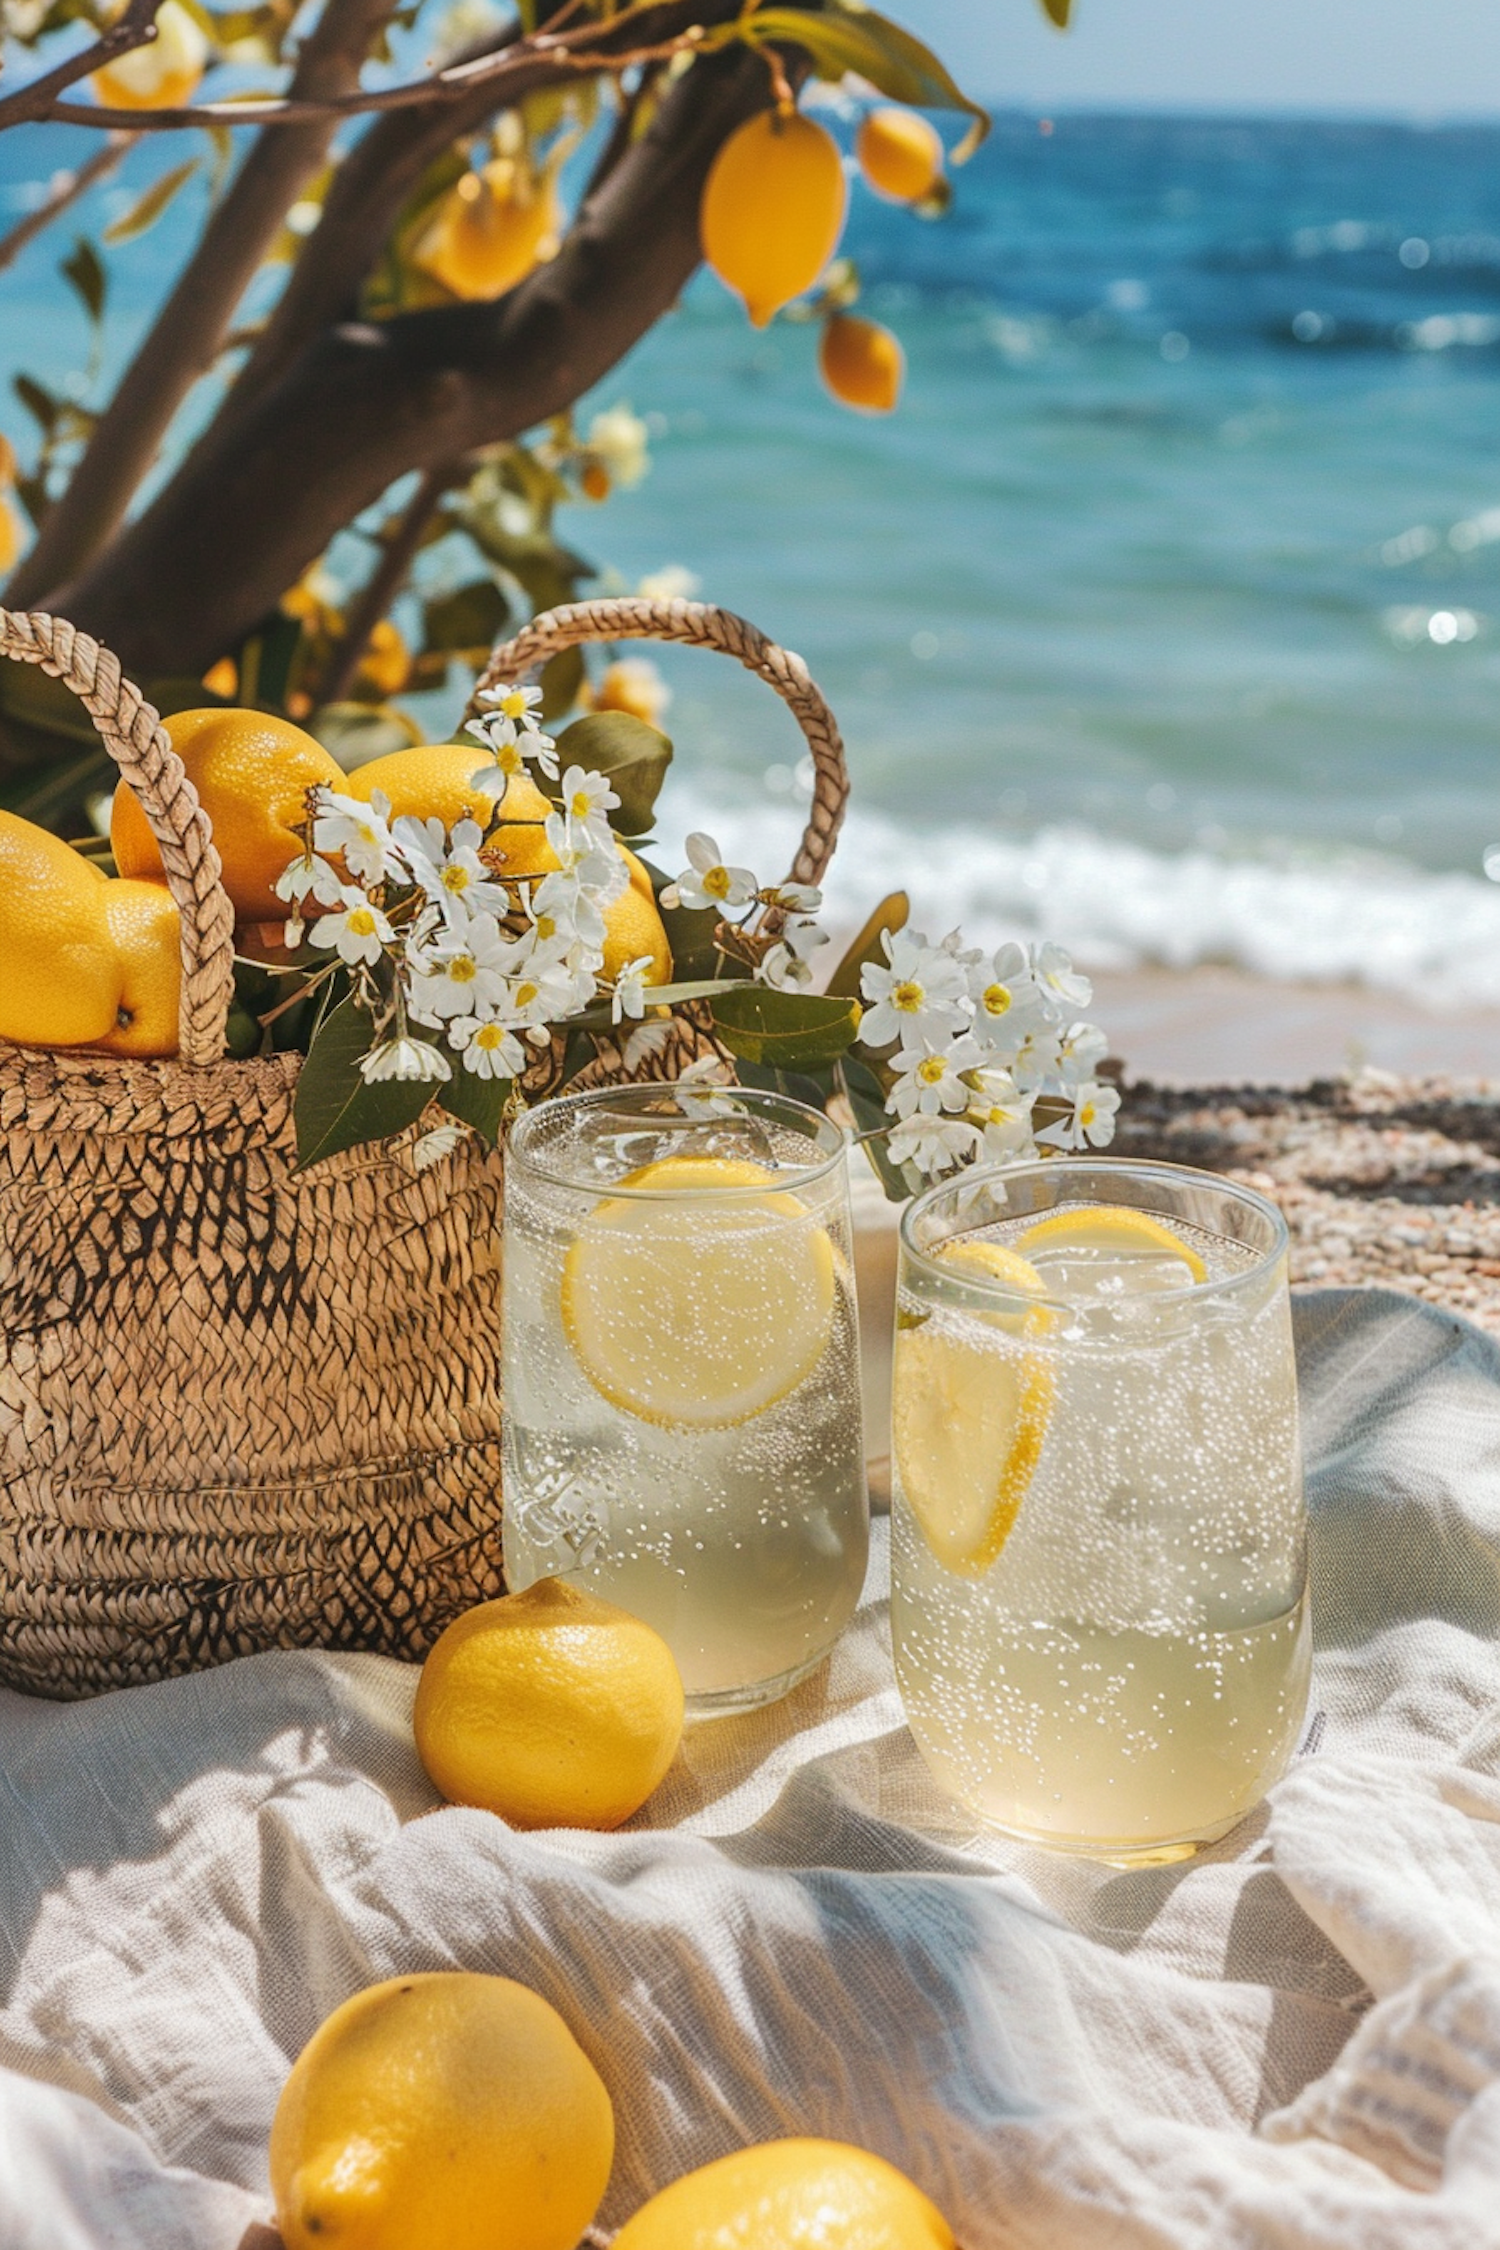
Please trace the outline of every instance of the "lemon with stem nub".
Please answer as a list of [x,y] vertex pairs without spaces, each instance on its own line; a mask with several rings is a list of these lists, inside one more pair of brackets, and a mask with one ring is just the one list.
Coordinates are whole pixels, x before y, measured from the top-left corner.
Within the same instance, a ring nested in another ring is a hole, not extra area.
[[652,1424],[698,1430],[725,1429],[746,1422],[788,1396],[813,1372],[829,1343],[836,1300],[835,1255],[828,1235],[795,1194],[774,1188],[774,1170],[742,1159],[672,1154],[626,1175],[620,1187],[654,1193],[606,1197],[582,1224],[565,1258],[561,1297],[563,1329],[589,1381],[611,1404]]
[[847,189],[840,150],[825,129],[793,108],[764,111],[738,128],[721,147],[707,177],[699,215],[704,258],[723,282],[743,298],[753,326],[764,327],[780,308],[814,286],[836,250],[847,206]]
[[917,203],[931,196],[943,178],[944,148],[940,136],[927,118],[909,109],[882,106],[870,112],[861,123],[856,139],[856,157],[866,182],[886,199],[908,204]]
[[[1033,1477],[1050,1422],[1056,1382],[1049,1361],[1031,1345],[1046,1334],[1055,1316],[1047,1306],[995,1308],[977,1316],[981,1323],[1025,1340],[1023,1349],[976,1339],[972,1334],[932,1319],[898,1337],[893,1384],[893,1441],[902,1492],[934,1556],[946,1569],[969,1578],[983,1575],[1000,1556]],[[932,1254],[941,1263],[1003,1285],[1021,1299],[1044,1295],[1044,1279],[1024,1257],[998,1243],[970,1238],[950,1240]]]
[[705,2165],[671,2183],[637,2211],[614,2238],[614,2250],[954,2250],[954,2233],[938,2210],[905,2175],[879,2156],[845,2143],[800,2137],[759,2144]]
[[905,367],[904,350],[893,332],[876,322],[850,313],[833,313],[825,323],[819,349],[819,370],[829,391],[840,402],[864,413],[892,412],[898,403]]
[[378,1982],[341,2004],[317,2029],[292,2068],[277,2106],[270,2135],[269,2166],[278,2225],[288,2250],[573,2250],[604,2194],[613,2160],[615,2119],[606,2087],[560,2014],[537,1993],[505,1977],[470,1972],[429,1972]]

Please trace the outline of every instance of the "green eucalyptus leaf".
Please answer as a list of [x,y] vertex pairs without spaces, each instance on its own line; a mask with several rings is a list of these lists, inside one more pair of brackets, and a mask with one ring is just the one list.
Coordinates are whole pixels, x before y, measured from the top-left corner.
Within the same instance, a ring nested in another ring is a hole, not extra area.
[[371,1017],[350,998],[334,1008],[319,1026],[299,1075],[294,1110],[299,1170],[361,1143],[389,1138],[414,1122],[432,1096],[433,1086],[426,1081],[390,1080],[368,1085],[357,1067],[371,1045]]
[[750,1063],[782,1070],[807,1070],[840,1057],[857,1036],[861,1010],[852,999],[823,994],[775,990],[762,985],[745,982],[725,985],[711,1000],[714,1029],[729,1052]]
[[200,159],[194,158],[179,164],[160,176],[149,185],[129,210],[103,230],[102,240],[112,245],[135,239],[149,230],[163,214],[181,189],[200,167]]
[[472,1126],[491,1148],[498,1147],[506,1106],[512,1091],[513,1081],[506,1079],[483,1078],[456,1061],[451,1079],[437,1089],[437,1098],[446,1113]]
[[912,1191],[911,1184],[890,1158],[887,1134],[895,1121],[885,1106],[885,1090],[872,1068],[860,1057],[847,1053],[838,1064],[838,1074],[860,1135],[874,1137],[861,1139],[861,1147],[880,1179],[889,1201],[907,1201]]
[[74,289],[82,302],[91,322],[97,327],[102,321],[108,284],[106,271],[94,245],[85,237],[77,237],[73,251],[67,259],[60,261],[58,270]]
[[910,909],[909,899],[905,891],[890,894],[878,904],[849,946],[826,986],[828,993],[854,998],[860,997],[860,971],[867,962],[882,962],[884,958],[883,939],[886,934],[893,935],[906,925]]
[[37,422],[45,435],[50,435],[63,409],[64,402],[33,377],[20,372],[13,379],[13,387],[18,398]]
[[661,730],[631,714],[615,711],[590,712],[571,723],[556,740],[560,769],[574,763],[605,774],[622,802],[609,813],[610,824],[623,836],[640,836],[650,827],[657,797],[673,755],[673,744]]

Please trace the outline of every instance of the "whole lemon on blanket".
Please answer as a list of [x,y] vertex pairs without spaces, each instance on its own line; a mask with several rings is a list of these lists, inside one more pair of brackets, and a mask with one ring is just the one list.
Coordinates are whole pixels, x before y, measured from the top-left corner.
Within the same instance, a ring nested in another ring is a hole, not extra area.
[[900,2171],[879,2157],[847,2144],[820,2139],[790,2138],[748,2148],[693,2171],[658,2193],[615,2235],[613,2250],[954,2250],[954,2233],[935,2207]]
[[614,2125],[610,2095],[560,2015],[536,1993],[510,1979],[473,1972],[417,1974],[377,1984],[346,2001],[318,2028],[293,2067],[276,2109],[268,2153],[278,2223],[288,2250],[574,2250],[603,2196],[613,2161]]
[[[344,784],[345,792],[368,804],[377,789],[390,801],[392,819],[405,815],[423,819],[435,817],[449,830],[466,818],[487,826],[494,809],[494,800],[474,784],[474,776],[498,762],[477,743],[414,746],[382,756],[351,771]],[[517,823],[543,823],[554,809],[527,774],[517,772],[508,781],[500,807],[503,817]]]
[[[210,819],[228,894],[241,921],[271,921],[283,919],[287,910],[272,888],[302,845],[295,829],[305,820],[305,790],[317,783],[339,791],[345,785],[342,770],[321,743],[289,721],[252,709],[215,707],[173,713],[162,722]],[[123,780],[115,792],[110,837],[120,876],[161,881],[164,871],[160,853],[133,792]]]
[[117,1029],[122,979],[120,959],[100,902],[107,887],[96,869],[67,843],[20,817],[0,810],[0,1037],[26,1044],[63,1047],[95,1044]]
[[102,885],[99,896],[105,920],[118,952],[122,974],[116,1028],[97,1043],[112,1054],[137,1057],[170,1057],[178,1052],[181,978],[180,913],[163,884],[134,880],[114,880]]
[[647,1625],[613,1605],[553,1577],[470,1611],[447,1626],[425,1661],[413,1713],[417,1747],[432,1781],[450,1801],[484,1807],[520,1829],[564,1826],[610,1830],[634,1813],[663,1779],[676,1751],[683,1725],[685,1691],[667,1644]]

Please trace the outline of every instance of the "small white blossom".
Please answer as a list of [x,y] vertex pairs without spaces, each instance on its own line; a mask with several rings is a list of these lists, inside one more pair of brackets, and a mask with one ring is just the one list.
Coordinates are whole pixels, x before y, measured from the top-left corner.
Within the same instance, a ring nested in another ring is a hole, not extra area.
[[339,895],[347,902],[343,911],[324,915],[312,928],[312,942],[316,945],[336,949],[340,959],[350,966],[361,965],[374,966],[381,958],[384,947],[395,942],[395,934],[385,915],[361,892],[345,887]]
[[787,882],[764,891],[761,895],[765,904],[801,916],[814,916],[821,910],[823,895],[819,887],[793,882]]
[[[581,834],[602,849],[612,849],[612,834],[607,817],[609,811],[622,802],[604,774],[574,765],[568,768],[561,780],[562,818],[569,823],[572,831]],[[548,822],[549,841],[552,822]]]
[[1000,947],[987,962],[982,955],[969,968],[968,992],[974,1008],[974,1033],[992,1053],[1013,1053],[1048,1005],[1032,973],[1027,953],[1020,944],[1006,943]]
[[722,912],[749,906],[759,891],[755,875],[747,868],[724,865],[716,840],[701,831],[688,835],[685,848],[690,864],[661,895],[661,904],[669,909],[680,906],[690,910],[716,908]]
[[510,1031],[494,1020],[469,1016],[456,1019],[448,1027],[449,1044],[461,1051],[465,1067],[476,1076],[489,1079],[516,1078],[527,1067],[524,1049]]
[[862,1044],[875,1049],[912,1040],[936,1043],[965,1028],[969,1021],[964,968],[948,951],[928,946],[921,935],[905,930],[884,934],[883,945],[889,966],[866,962],[861,972],[861,992],[867,1005],[860,1032]]
[[1121,1096],[1115,1087],[1095,1081],[1087,1081],[1070,1091],[1071,1110],[1069,1115],[1042,1129],[1036,1136],[1038,1141],[1069,1150],[1104,1147],[1113,1139],[1116,1113],[1120,1106]]
[[[521,768],[519,763],[507,766],[506,751],[517,751],[521,759],[533,759],[547,778],[555,782],[559,768],[554,739],[542,729],[540,710],[543,692],[537,687],[510,685],[481,690],[477,700],[488,709],[486,715],[468,723],[468,730],[491,748],[508,781]],[[502,795],[492,776],[487,786],[482,768],[474,783],[492,795]]]
[[538,940],[545,942],[555,939],[567,946],[578,941],[602,955],[607,930],[601,908],[573,869],[561,868],[548,874],[529,896],[528,908]]
[[379,1043],[360,1059],[358,1068],[367,1084],[390,1080],[445,1081],[451,1078],[451,1066],[439,1050],[427,1043],[407,1036],[400,1036]]
[[593,416],[585,438],[585,449],[601,462],[615,485],[628,489],[642,480],[649,467],[648,426],[627,404],[620,403]]
[[919,1114],[898,1124],[889,1135],[888,1154],[897,1167],[910,1164],[929,1177],[938,1175],[973,1157],[982,1146],[982,1137],[976,1128],[963,1119],[947,1116],[931,1117]]
[[416,1142],[410,1152],[413,1168],[419,1172],[425,1171],[452,1154],[462,1140],[468,1137],[471,1129],[455,1121],[435,1127]]
[[462,927],[467,917],[482,910],[498,917],[509,911],[509,896],[503,885],[496,882],[477,852],[484,832],[472,820],[460,820],[449,835],[440,820],[403,816],[395,822],[392,835],[415,881],[451,925]]
[[709,1054],[698,1058],[681,1072],[675,1086],[678,1105],[684,1114],[711,1116],[734,1116],[740,1113],[734,1094],[727,1076],[727,1067],[717,1055]]
[[513,968],[495,1005],[495,1011],[508,1027],[541,1029],[565,1017],[576,1006],[574,976],[550,949],[523,940],[523,956]]
[[1049,1079],[1057,1078],[1060,1071],[1060,1038],[1056,1027],[1043,1019],[1037,1019],[1009,1057],[1008,1066],[1016,1085],[1024,1092],[1033,1093],[1041,1089]]
[[757,973],[759,980],[773,988],[806,987],[812,982],[809,960],[818,947],[829,942],[828,935],[811,916],[789,916],[784,926],[781,938],[769,951],[759,966]]
[[1096,1025],[1081,1022],[1073,1024],[1059,1040],[1059,1073],[1066,1086],[1073,1087],[1095,1077],[1108,1051],[1108,1043],[1105,1033]]
[[504,939],[496,922],[485,916],[473,916],[462,928],[450,928],[434,943],[419,950],[407,947],[413,970],[410,1009],[419,1022],[434,1024],[457,1017],[490,1012],[498,1006],[506,990],[506,980],[522,949]]
[[1083,1007],[1088,1005],[1092,997],[1092,985],[1087,977],[1074,971],[1071,958],[1061,946],[1048,943],[1033,949],[1032,968],[1036,983],[1049,998],[1070,1007]]
[[320,786],[314,791],[319,810],[314,822],[313,841],[318,853],[341,854],[349,873],[359,882],[374,883],[403,872],[389,828],[390,803],[380,790],[373,791],[369,804]]
[[887,1100],[887,1110],[904,1119],[916,1114],[961,1113],[969,1108],[973,1092],[960,1073],[975,1066],[980,1054],[972,1039],[964,1034],[946,1048],[921,1047],[899,1050],[890,1063],[897,1077]]
[[321,906],[335,906],[341,901],[344,887],[335,869],[325,860],[310,851],[291,861],[272,887],[275,895],[284,901],[300,906],[311,896]]
[[624,1016],[638,1021],[643,1015],[645,1007],[645,977],[653,964],[651,955],[638,957],[624,965],[617,974],[611,1001],[612,1023],[619,1024]]
[[985,1153],[993,1161],[1006,1161],[1032,1152],[1032,1098],[1021,1092],[1007,1071],[984,1068],[973,1075],[974,1094],[967,1115],[982,1133]]

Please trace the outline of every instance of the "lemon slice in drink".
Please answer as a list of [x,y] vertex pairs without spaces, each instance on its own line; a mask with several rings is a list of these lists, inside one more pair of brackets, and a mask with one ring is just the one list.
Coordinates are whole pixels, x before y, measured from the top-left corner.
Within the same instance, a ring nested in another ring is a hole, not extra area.
[[[560,1299],[565,1333],[589,1381],[611,1404],[652,1424],[704,1430],[729,1428],[750,1420],[789,1395],[810,1375],[828,1346],[837,1288],[833,1245],[796,1195],[773,1189],[774,1171],[746,1160],[674,1154],[629,1173],[621,1187],[663,1190],[662,1198],[606,1197],[585,1221],[566,1254]],[[724,1193],[765,1187],[765,1194]]]
[[1087,1255],[1171,1257],[1184,1265],[1194,1283],[1206,1282],[1209,1273],[1201,1255],[1169,1226],[1147,1213],[1129,1207],[1081,1205],[1061,1208],[1036,1222],[1017,1238],[1017,1249],[1026,1258],[1040,1251],[1081,1251]]
[[[893,1440],[902,1491],[936,1560],[961,1576],[980,1577],[999,1559],[1037,1465],[1049,1423],[1055,1387],[1050,1363],[1035,1349],[989,1346],[931,1321],[899,1337],[893,1388]],[[934,1253],[940,1262],[964,1268],[1026,1296],[1041,1295],[1045,1283],[1024,1257],[1000,1244],[973,1239],[948,1242]],[[1046,1306],[1031,1311],[994,1309],[979,1316],[985,1324],[1024,1339],[1045,1335],[1054,1317]]]

